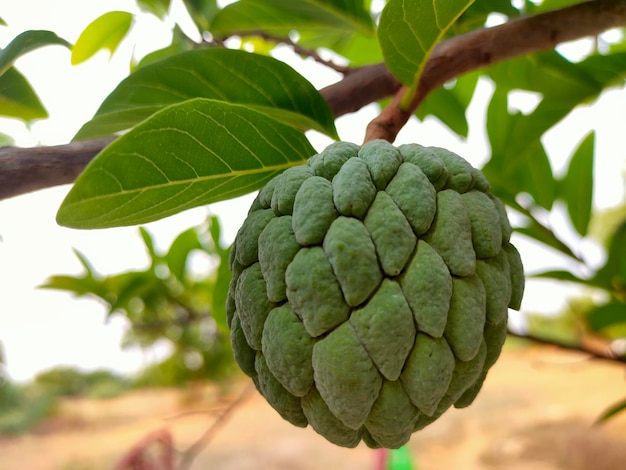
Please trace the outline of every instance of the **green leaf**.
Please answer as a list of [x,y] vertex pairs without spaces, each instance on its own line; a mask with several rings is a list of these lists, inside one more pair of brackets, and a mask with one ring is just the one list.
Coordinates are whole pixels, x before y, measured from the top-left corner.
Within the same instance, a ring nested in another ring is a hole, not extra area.
[[186,278],[186,267],[189,254],[194,250],[199,250],[203,248],[198,236],[197,228],[190,228],[179,234],[172,243],[166,255],[166,259],[170,272],[183,283]]
[[277,119],[303,130],[313,128],[333,137],[337,136],[332,113],[328,105],[312,84],[286,64],[274,58],[240,51],[218,48],[212,48],[185,52],[139,69],[121,82],[102,104],[91,121],[85,124],[74,138],[83,139],[105,136],[131,127],[163,107],[198,97],[248,105]]
[[585,279],[577,276],[569,271],[559,270],[549,270],[547,271],[534,273],[526,276],[532,278],[542,278],[553,279],[561,281],[574,283],[590,287],[604,288],[605,287],[596,283],[595,279]]
[[607,252],[607,258],[605,264],[596,274],[593,281],[602,286],[609,290],[614,290],[626,296],[626,222],[622,222],[613,235],[610,240]]
[[615,301],[602,305],[588,312],[587,319],[588,324],[594,331],[598,331],[613,325],[620,323],[626,323],[626,304]]
[[196,26],[201,33],[209,30],[211,22],[219,10],[216,0],[182,0]]
[[0,75],[4,74],[14,63],[16,59],[25,54],[38,48],[50,45],[62,45],[70,48],[71,44],[59,37],[54,33],[50,31],[34,30],[23,32],[14,38],[4,49],[0,50]]
[[533,2],[526,2],[528,13],[537,13],[552,10],[563,8],[580,2],[580,0],[543,0],[540,4],[536,4]]
[[466,110],[473,95],[478,79],[478,73],[472,73],[457,78],[453,87],[449,88],[444,87],[440,87],[428,95],[428,96],[420,106],[416,114],[419,119],[423,120],[429,115],[435,116],[443,123],[460,136],[467,138],[469,130],[469,126],[466,117]]
[[0,18],[0,25],[3,26],[7,26],[7,25],[6,21],[2,18]]
[[15,145],[15,140],[9,135],[4,133],[0,133],[0,147],[11,146]]
[[385,62],[390,70],[399,81],[409,86],[414,86],[419,80],[424,66],[435,46],[464,11],[472,4],[475,0],[390,0],[385,7],[381,15],[378,31],[378,35]]
[[155,248],[154,239],[151,233],[147,229],[143,227],[139,227],[139,232],[142,239],[147,252],[151,260],[152,268],[160,261],[161,257],[157,252]]
[[524,116],[519,113],[513,114],[508,113],[507,95],[496,89],[489,106],[487,114],[487,130],[492,150],[491,158],[483,168],[483,172],[492,184],[494,193],[511,205],[515,200],[517,193],[525,192],[532,196],[536,204],[549,210],[556,197],[556,182],[553,175],[549,159],[540,140],[530,139],[524,142],[518,142],[514,139],[521,133],[520,129],[525,123]]
[[285,37],[293,30],[312,30],[329,29],[353,31],[373,35],[374,27],[370,13],[364,8],[363,0],[241,0],[225,7],[215,16],[211,25],[211,32],[220,37],[261,31]]
[[80,35],[72,49],[71,62],[74,65],[84,62],[101,50],[108,49],[112,55],[130,29],[133,17],[131,13],[120,11],[110,11],[99,17],[87,26]]
[[600,417],[596,420],[594,424],[600,424],[615,416],[626,409],[626,397],[620,401],[616,403],[603,412]]
[[45,118],[49,115],[35,92],[25,77],[12,66],[4,74],[0,76],[0,116],[15,118],[28,122],[37,119]]
[[133,72],[144,66],[155,63],[173,56],[193,49],[197,45],[184,34],[179,26],[175,24],[173,31],[172,41],[170,45],[166,47],[149,53],[142,58],[138,63],[134,64],[131,69]]
[[[577,106],[589,102],[594,99],[605,89],[612,86],[622,86],[626,72],[626,53],[618,53],[607,55],[593,55],[579,63],[571,63],[554,51],[550,51],[503,62],[486,69],[487,75],[495,81],[499,94],[518,89],[542,93],[543,99],[531,114],[518,117],[515,126],[502,142],[501,148],[523,148],[532,141],[539,140],[546,131],[565,117]],[[495,136],[490,132],[490,141]]]
[[593,132],[586,136],[575,151],[570,161],[567,173],[560,184],[561,194],[567,205],[569,216],[575,229],[582,236],[586,236],[592,212],[593,180],[593,170],[595,139],[595,133]]
[[529,225],[524,227],[516,227],[515,231],[519,233],[527,236],[561,252],[577,261],[580,261],[579,257],[566,245],[549,230],[533,221]]
[[90,294],[94,294],[94,290],[96,290],[99,284],[91,279],[82,277],[76,277],[64,275],[53,275],[45,283],[39,286],[39,288],[62,290],[70,292],[79,297]]
[[140,9],[145,12],[151,13],[158,17],[159,19],[163,19],[168,13],[170,5],[170,0],[137,0],[137,3]]
[[100,228],[145,223],[194,207],[236,197],[258,189],[271,178],[290,166],[300,164],[315,153],[304,134],[263,114],[243,106],[205,99],[194,99],[163,109],[109,145],[92,161],[78,178],[58,211],[57,220],[59,224],[77,228]]

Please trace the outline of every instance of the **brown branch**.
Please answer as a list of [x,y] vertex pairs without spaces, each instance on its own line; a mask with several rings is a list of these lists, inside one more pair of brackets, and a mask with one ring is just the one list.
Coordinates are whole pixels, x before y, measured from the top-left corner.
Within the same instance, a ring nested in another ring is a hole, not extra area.
[[[428,94],[449,80],[462,74],[501,61],[522,55],[552,48],[561,43],[598,34],[609,29],[626,25],[626,0],[592,0],[559,10],[512,20],[495,28],[481,29],[446,40],[436,47],[424,69],[418,90],[409,109],[415,110]],[[61,184],[71,183],[86,163],[104,147],[105,142],[101,140],[74,143],[64,146],[22,149],[11,147],[0,149],[0,199],[16,196],[34,190]],[[321,90],[336,117],[359,110],[365,105],[393,95],[400,89],[400,85],[382,63],[358,68],[342,80]],[[378,122],[373,124],[365,139],[383,138],[392,142],[403,123],[396,116],[390,119],[386,113],[397,114],[397,110],[390,109],[382,114]]]
[[501,25],[492,28],[480,29],[441,42],[434,50],[424,68],[416,94],[407,110],[401,110],[398,101],[388,107],[367,126],[365,141],[381,138],[393,142],[397,134],[428,94],[450,80],[467,72],[509,59],[531,53],[552,49],[558,44],[590,36],[595,36],[609,29],[626,25],[626,0],[592,0],[565,8],[531,16],[512,19]]
[[540,344],[555,347],[566,350],[580,352],[587,354],[595,359],[606,360],[616,362],[626,363],[626,356],[618,355],[611,347],[610,343],[600,339],[591,337],[582,339],[578,344],[560,341],[553,338],[544,338],[536,336],[532,334],[522,334],[509,331],[508,336],[514,337]]
[[41,189],[62,184],[72,183],[89,162],[107,145],[115,139],[107,138],[78,142],[57,146],[28,148],[8,147],[0,148],[0,200]]

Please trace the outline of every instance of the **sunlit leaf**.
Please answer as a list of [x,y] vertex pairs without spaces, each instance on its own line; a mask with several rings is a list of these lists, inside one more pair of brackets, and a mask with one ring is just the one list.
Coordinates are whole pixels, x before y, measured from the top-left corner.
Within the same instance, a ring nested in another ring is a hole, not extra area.
[[300,29],[311,30],[318,28],[343,29],[373,34],[374,28],[372,19],[368,11],[364,7],[362,0],[241,0],[228,5],[215,16],[211,25],[211,32],[216,35],[223,36],[261,31],[283,36],[291,31]]
[[571,158],[567,172],[561,184],[561,194],[567,205],[569,216],[576,231],[582,236],[586,236],[592,212],[593,180],[593,170],[595,139],[595,133],[588,134],[575,151]]
[[472,4],[475,0],[389,0],[382,12],[378,30],[378,35],[385,61],[391,72],[405,85],[412,86],[418,81],[424,66],[435,46],[464,11]]
[[0,25],[3,26],[7,26],[7,24],[5,20],[4,19],[0,17]]
[[84,139],[108,135],[131,127],[165,106],[199,97],[244,104],[257,109],[277,119],[304,130],[312,128],[335,137],[334,117],[328,105],[312,84],[290,67],[277,59],[242,51],[216,48],[185,52],[139,69],[120,83],[101,105],[93,119],[82,127],[74,139]]
[[112,55],[130,29],[133,17],[131,13],[120,11],[110,11],[99,17],[87,26],[80,35],[72,49],[71,62],[74,65],[84,62],[101,50],[108,49]]
[[62,225],[78,228],[98,228],[145,223],[194,207],[236,197],[258,189],[272,177],[289,167],[303,162],[315,153],[304,134],[263,114],[243,106],[205,99],[195,99],[163,109],[109,145],[91,162],[77,180],[58,212],[57,221]]
[[32,30],[23,32],[14,38],[4,49],[0,50],[0,76],[12,66],[16,59],[25,54],[38,48],[51,45],[59,45],[71,47],[70,43],[50,31],[36,30]]
[[4,74],[0,76],[0,116],[17,118],[27,122],[37,119],[46,118],[48,114],[39,98],[25,77],[12,66]]

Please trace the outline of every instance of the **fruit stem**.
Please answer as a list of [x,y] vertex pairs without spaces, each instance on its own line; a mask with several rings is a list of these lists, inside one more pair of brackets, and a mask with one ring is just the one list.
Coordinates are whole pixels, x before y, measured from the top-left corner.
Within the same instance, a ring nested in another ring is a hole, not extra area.
[[383,139],[393,143],[398,133],[406,123],[413,113],[419,104],[415,98],[410,102],[408,106],[404,102],[405,95],[410,92],[406,86],[402,86],[395,94],[390,104],[381,111],[381,113],[368,123],[363,144],[376,139]]

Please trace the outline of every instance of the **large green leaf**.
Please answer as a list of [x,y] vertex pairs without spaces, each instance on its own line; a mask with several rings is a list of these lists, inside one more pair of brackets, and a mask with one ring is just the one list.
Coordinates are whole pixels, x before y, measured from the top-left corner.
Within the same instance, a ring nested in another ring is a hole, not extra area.
[[378,31],[378,35],[385,61],[391,72],[405,85],[414,86],[418,81],[424,66],[435,46],[464,11],[472,4],[475,0],[390,0],[385,7],[381,15]]
[[50,31],[38,30],[32,30],[23,32],[14,38],[4,49],[0,50],[0,75],[6,72],[13,64],[17,58],[29,52],[38,48],[50,45],[62,45],[67,47],[71,47],[70,43]]
[[277,35],[284,36],[292,30],[336,29],[356,31],[373,34],[374,30],[373,22],[369,13],[365,8],[362,0],[241,0],[227,6],[215,16],[211,25],[211,33],[220,36],[251,33],[260,31]]
[[77,40],[72,49],[71,62],[74,65],[78,64],[87,60],[101,50],[108,49],[112,55],[130,29],[133,17],[131,13],[120,11],[110,11],[97,18],[84,29]]
[[561,194],[567,205],[569,216],[576,231],[582,236],[586,236],[592,211],[593,181],[593,170],[595,139],[595,134],[593,132],[586,136],[575,151],[571,158],[567,172],[560,185],[561,190]]
[[277,119],[304,130],[312,128],[336,138],[333,115],[328,105],[311,83],[283,62],[270,57],[235,50],[212,48],[185,52],[139,69],[121,82],[102,104],[93,118],[80,129],[75,139],[83,139],[103,136],[132,127],[163,107],[198,97],[244,104],[257,109]]
[[271,178],[290,166],[302,163],[315,152],[303,133],[266,115],[243,106],[205,99],[194,99],[162,109],[105,148],[87,167],[77,180],[58,211],[57,221],[62,225],[78,228],[100,228],[145,223],[194,207],[236,197],[258,189]]
[[25,77],[12,66],[4,74],[0,76],[0,115],[6,117],[17,118],[27,122],[36,119],[46,118],[48,114],[37,95]]

